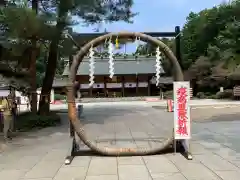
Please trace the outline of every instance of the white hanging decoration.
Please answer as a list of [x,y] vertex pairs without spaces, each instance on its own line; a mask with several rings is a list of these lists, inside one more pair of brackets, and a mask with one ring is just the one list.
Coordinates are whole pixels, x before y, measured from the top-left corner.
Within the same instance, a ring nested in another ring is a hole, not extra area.
[[160,82],[160,77],[161,63],[161,55],[160,57],[161,53],[159,47],[157,47],[156,50],[156,66],[155,64],[156,70],[156,86],[158,86]]
[[108,60],[109,64],[109,73],[110,75],[108,76],[112,79],[114,75],[114,63],[113,59],[114,61],[113,57],[113,53],[114,47],[112,41],[111,43],[111,38],[108,43],[108,48],[109,58],[109,62]]
[[89,86],[92,87],[94,83],[94,76],[95,62],[94,55],[93,46],[92,46],[89,51],[89,57],[90,55],[89,64],[89,68],[90,66],[89,72],[90,70],[89,77]]

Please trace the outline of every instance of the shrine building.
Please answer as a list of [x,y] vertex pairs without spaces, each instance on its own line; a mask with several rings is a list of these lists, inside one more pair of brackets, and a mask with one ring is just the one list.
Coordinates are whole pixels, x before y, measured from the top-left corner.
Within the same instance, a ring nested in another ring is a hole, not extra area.
[[[89,71],[90,67],[89,62],[89,58],[86,56],[80,64],[76,77],[76,92],[80,92],[81,97],[123,97],[146,96],[155,96],[159,95],[159,87],[156,86],[156,81],[155,77],[156,69],[155,65],[156,63],[156,58],[154,57],[140,56],[136,57],[127,55],[129,56],[118,56],[114,58],[114,75],[113,79],[109,78],[109,68],[108,57],[95,57],[94,79],[95,83],[92,87],[89,87]],[[69,62],[65,68],[62,77],[54,80],[53,86],[55,93],[64,93],[64,87],[66,86],[69,73]],[[161,67],[160,81],[160,85],[164,85],[164,87],[168,87],[172,90],[172,84],[173,82],[172,77],[164,77],[164,71]]]

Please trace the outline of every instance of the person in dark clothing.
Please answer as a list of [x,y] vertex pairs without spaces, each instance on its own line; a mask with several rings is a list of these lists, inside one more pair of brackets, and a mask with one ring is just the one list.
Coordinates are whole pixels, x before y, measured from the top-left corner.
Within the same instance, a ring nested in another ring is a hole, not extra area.
[[[15,124],[17,116],[17,105],[16,101],[13,101],[12,104],[12,112],[13,120],[13,124]],[[14,128],[14,127],[13,126],[13,128]]]

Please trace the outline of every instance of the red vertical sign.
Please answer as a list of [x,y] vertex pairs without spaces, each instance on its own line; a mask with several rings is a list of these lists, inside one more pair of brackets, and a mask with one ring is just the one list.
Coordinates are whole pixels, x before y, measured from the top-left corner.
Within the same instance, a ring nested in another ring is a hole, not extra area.
[[190,109],[189,105],[190,97],[190,87],[189,82],[174,82],[174,123],[175,139],[190,139]]

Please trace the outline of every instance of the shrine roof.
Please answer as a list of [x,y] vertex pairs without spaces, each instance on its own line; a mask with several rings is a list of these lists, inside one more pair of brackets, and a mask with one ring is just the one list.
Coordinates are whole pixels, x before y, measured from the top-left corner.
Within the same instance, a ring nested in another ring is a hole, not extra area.
[[[137,58],[137,61],[134,56],[133,56],[129,58],[120,57],[116,57],[114,60],[114,71],[116,75],[124,75],[129,74],[127,75],[134,74],[153,74],[157,71],[155,66],[156,62],[156,58],[154,57],[149,57],[141,56]],[[101,58],[99,57],[100,58],[95,58],[95,70],[94,74],[97,75],[109,75],[109,72],[108,57]],[[89,75],[89,58],[87,57],[85,58],[84,58],[80,65],[78,69],[77,75]],[[66,77],[69,73],[69,62],[66,66],[62,75]],[[161,67],[161,73],[164,73],[164,71]]]

